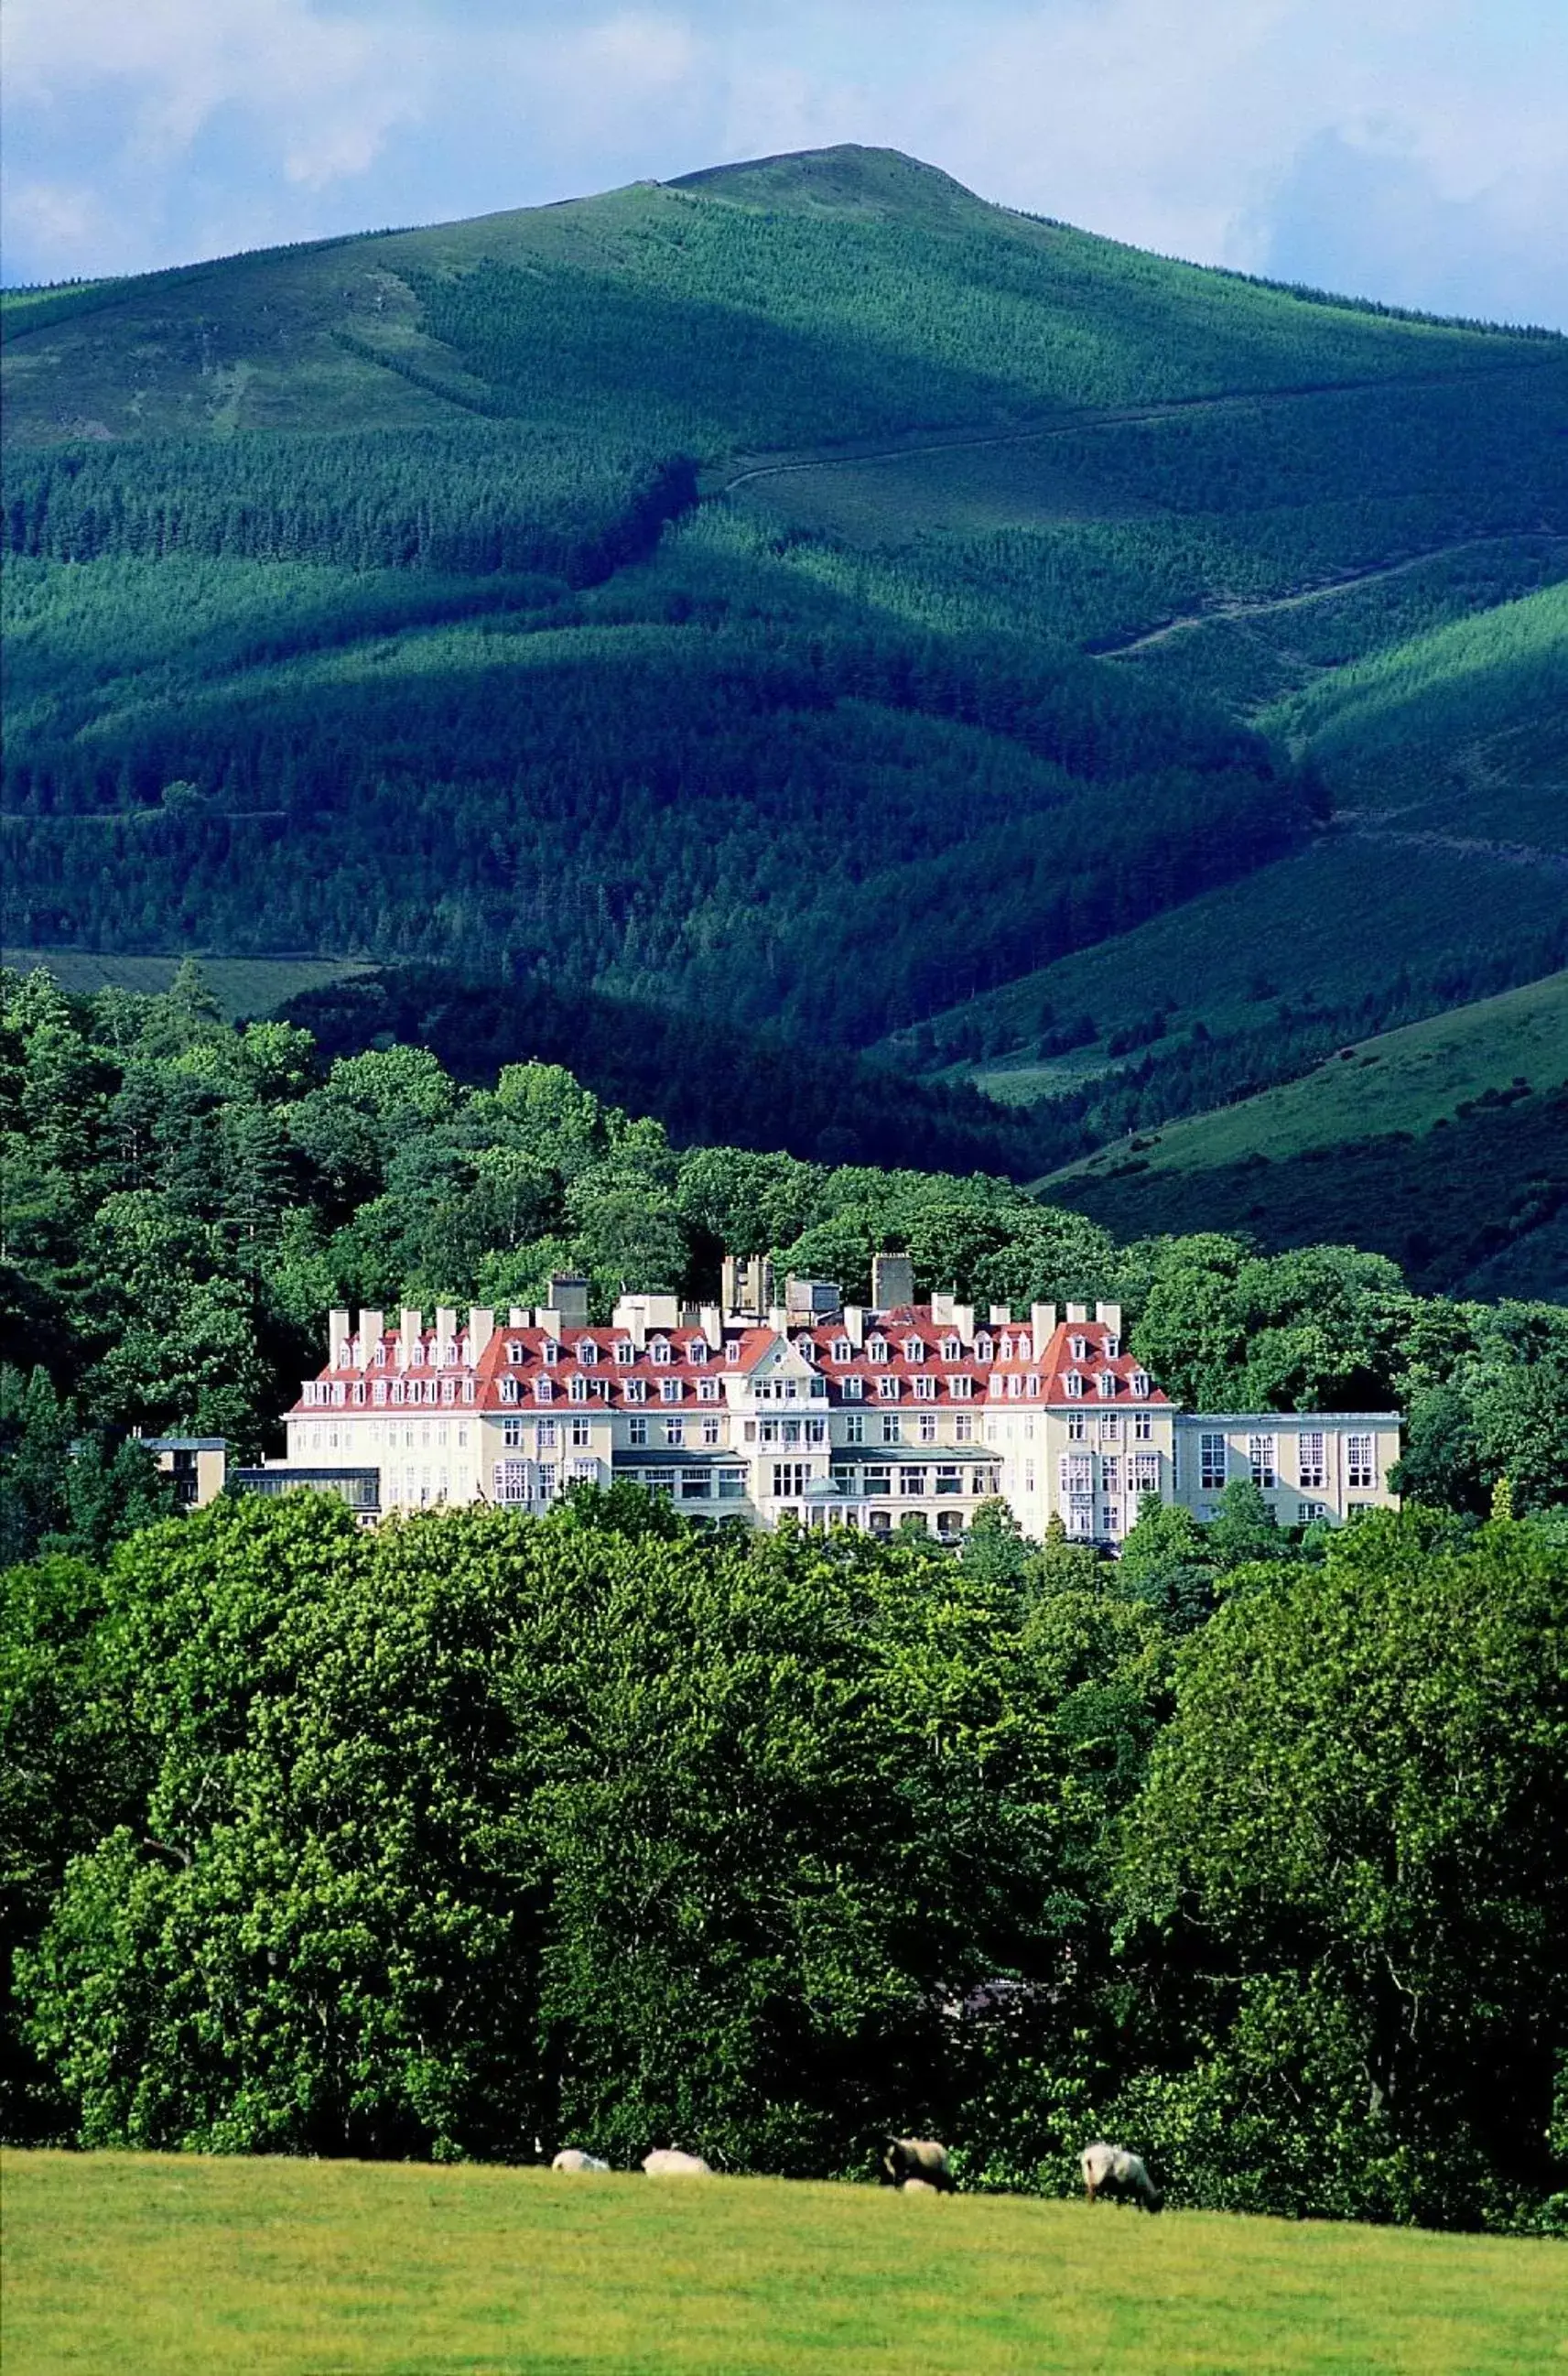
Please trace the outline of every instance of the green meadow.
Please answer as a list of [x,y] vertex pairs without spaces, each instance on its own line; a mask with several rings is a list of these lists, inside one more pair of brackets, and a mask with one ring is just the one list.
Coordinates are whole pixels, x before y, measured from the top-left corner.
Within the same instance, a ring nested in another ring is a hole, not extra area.
[[992,2197],[908,2197],[868,2188],[751,2180],[657,2184],[636,2177],[566,2179],[533,2169],[14,2152],[5,2157],[6,2361],[10,2376],[119,2367],[151,2376],[228,2369],[286,2376],[421,2376],[425,2371],[801,2371],[849,2367],[1025,2372],[1132,2367],[1241,2376],[1246,2371],[1406,2371],[1420,2376],[1546,2369],[1568,2357],[1568,2257],[1553,2244],[1176,2212],[1153,2221],[1129,2209]]

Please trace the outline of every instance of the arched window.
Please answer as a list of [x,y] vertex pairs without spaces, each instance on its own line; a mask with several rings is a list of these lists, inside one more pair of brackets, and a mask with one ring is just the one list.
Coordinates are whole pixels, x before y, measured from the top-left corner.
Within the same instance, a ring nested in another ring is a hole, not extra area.
[[990,1362],[993,1357],[993,1349],[992,1339],[984,1332],[977,1336],[975,1347],[975,1356],[978,1361]]
[[918,1364],[924,1360],[925,1353],[925,1346],[920,1336],[910,1336],[904,1340],[903,1352],[906,1361],[912,1364]]
[[650,1340],[649,1350],[651,1360],[658,1366],[668,1366],[671,1359],[671,1349],[668,1340],[659,1336]]
[[599,1357],[599,1349],[594,1340],[586,1336],[578,1340],[576,1348],[576,1357],[579,1363],[590,1367],[596,1364]]
[[880,1335],[873,1335],[868,1339],[866,1349],[868,1359],[873,1363],[879,1364],[886,1362],[888,1356],[888,1349],[886,1342]]

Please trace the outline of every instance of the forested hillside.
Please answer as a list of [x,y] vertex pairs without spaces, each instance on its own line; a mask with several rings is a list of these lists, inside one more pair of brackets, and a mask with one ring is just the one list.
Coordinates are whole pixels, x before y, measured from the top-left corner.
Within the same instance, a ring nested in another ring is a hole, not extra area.
[[[674,1146],[661,1124],[598,1098],[562,1066],[532,1061],[462,1080],[428,1050],[406,1042],[330,1056],[297,1024],[225,1024],[193,967],[164,995],[66,999],[45,973],[4,977],[5,1343],[0,1428],[6,1542],[13,1556],[47,1542],[99,1551],[157,1499],[126,1431],[219,1432],[248,1455],[277,1444],[277,1417],[321,1364],[324,1315],[331,1305],[535,1304],[553,1270],[581,1268],[605,1314],[624,1283],[711,1299],[722,1253],[771,1252],[785,1269],[837,1280],[849,1300],[867,1300],[873,1252],[908,1250],[921,1293],[949,1287],[980,1304],[1111,1296],[1128,1309],[1131,1348],[1189,1407],[1408,1408],[1407,1489],[1455,1512],[1483,1513],[1503,1480],[1518,1508],[1546,1511],[1568,1500],[1568,1309],[1543,1301],[1467,1302],[1415,1294],[1393,1262],[1341,1245],[1258,1256],[1244,1239],[1208,1232],[1123,1244],[1085,1214],[1041,1202],[1004,1177],[703,1144]],[[453,1038],[477,1040],[483,1010],[457,1009]]]
[[[1562,585],[1568,545],[1568,363],[1561,339],[1418,320],[1170,263],[982,203],[942,174],[885,151],[844,149],[738,167],[544,209],[252,256],[5,302],[8,945],[410,960],[569,1002],[593,993],[819,1050],[881,1049],[898,1072],[1035,1061],[1143,1034],[1155,1106],[1177,1113],[1316,1061],[1325,1034],[1357,1038],[1562,964]],[[1026,1178],[1127,1124],[1088,1104],[1049,1112],[1004,1167]],[[1218,1051],[1194,1066],[1158,1025],[1172,1005]],[[1307,1035],[1271,1032],[1298,975],[1317,1007]],[[1105,952],[1108,989],[1080,999],[1075,970]]]

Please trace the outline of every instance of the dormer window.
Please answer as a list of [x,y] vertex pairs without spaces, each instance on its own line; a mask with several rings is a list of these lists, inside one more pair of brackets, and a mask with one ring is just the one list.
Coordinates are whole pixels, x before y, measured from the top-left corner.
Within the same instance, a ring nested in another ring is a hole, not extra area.
[[885,1340],[878,1335],[873,1335],[868,1340],[866,1349],[868,1358],[873,1363],[881,1364],[886,1362],[888,1356],[888,1348]]
[[989,1362],[993,1359],[993,1348],[992,1341],[989,1335],[983,1333],[977,1336],[975,1347],[975,1355],[977,1361]]
[[841,1383],[842,1395],[846,1401],[858,1401],[863,1398],[863,1380],[858,1375],[853,1374],[844,1378]]
[[506,1346],[506,1358],[509,1364],[517,1365],[523,1361],[525,1355],[525,1348],[521,1343],[515,1340],[508,1340]]
[[1087,1359],[1088,1349],[1087,1338],[1080,1335],[1075,1335],[1071,1338],[1069,1349],[1072,1358],[1075,1362]]
[[547,1366],[553,1367],[559,1362],[561,1351],[559,1340],[547,1335],[543,1340],[541,1348],[543,1360]]
[[906,1361],[914,1364],[919,1364],[924,1360],[925,1348],[923,1342],[920,1337],[912,1336],[904,1339],[903,1351]]
[[634,1378],[625,1382],[624,1388],[624,1398],[627,1403],[636,1404],[646,1401],[647,1389],[647,1381],[639,1378]]
[[852,1348],[848,1338],[838,1338],[833,1342],[830,1357],[835,1363],[847,1364],[853,1357]]
[[588,1379],[580,1374],[573,1374],[569,1383],[570,1398],[575,1402],[586,1402],[589,1397],[589,1384]]
[[636,1346],[630,1338],[624,1337],[616,1341],[614,1348],[614,1358],[617,1364],[623,1366],[632,1365],[636,1360]]
[[734,1366],[739,1364],[742,1359],[742,1348],[739,1341],[732,1341],[726,1345],[726,1360],[728,1365]]
[[1069,1398],[1077,1398],[1082,1396],[1084,1382],[1081,1373],[1075,1370],[1069,1370],[1063,1376],[1063,1389]]
[[1113,1398],[1117,1390],[1118,1382],[1113,1372],[1104,1371],[1099,1376],[1099,1392],[1102,1399]]
[[878,1380],[878,1397],[885,1401],[893,1401],[897,1399],[900,1392],[900,1381],[895,1376],[888,1376]]
[[1135,1369],[1132,1374],[1131,1384],[1133,1394],[1140,1399],[1146,1398],[1151,1391],[1151,1381],[1147,1373],[1141,1369]]
[[599,1357],[599,1349],[596,1343],[591,1338],[584,1337],[578,1341],[576,1350],[579,1363],[588,1367],[596,1364]]
[[649,1348],[650,1357],[656,1366],[668,1366],[671,1360],[671,1348],[668,1340],[661,1337],[656,1337],[651,1340]]
[[681,1381],[677,1378],[668,1378],[660,1382],[660,1398],[666,1404],[677,1403],[681,1401],[683,1390]]
[[554,1392],[553,1384],[549,1378],[541,1375],[535,1382],[535,1397],[539,1403],[548,1403],[552,1400]]
[[945,1362],[955,1362],[962,1359],[962,1348],[960,1341],[955,1337],[949,1336],[943,1340],[941,1346],[941,1358]]
[[689,1359],[693,1364],[701,1365],[707,1361],[708,1353],[707,1346],[704,1339],[698,1338],[691,1341],[687,1349]]
[[1103,1356],[1109,1360],[1113,1360],[1119,1358],[1120,1350],[1120,1340],[1118,1336],[1107,1332],[1103,1340]]
[[1032,1398],[1039,1397],[1041,1382],[1039,1374],[1031,1372],[1025,1377],[1025,1392],[1027,1396]]
[[377,1341],[374,1355],[374,1364],[379,1368],[385,1366],[386,1357],[385,1345],[384,1341]]
[[999,1358],[1004,1361],[1012,1360],[1014,1353],[1014,1341],[1012,1336],[1004,1333],[1001,1337]]
[[[504,1377],[500,1384],[500,1398],[503,1403],[515,1403],[518,1400],[520,1390],[518,1381],[511,1377]],[[400,1394],[395,1394],[395,1399],[401,1399]]]

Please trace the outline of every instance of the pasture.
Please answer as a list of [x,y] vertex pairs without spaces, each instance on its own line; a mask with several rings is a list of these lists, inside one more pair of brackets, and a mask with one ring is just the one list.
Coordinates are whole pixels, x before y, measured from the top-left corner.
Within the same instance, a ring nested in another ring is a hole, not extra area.
[[[226,957],[202,956],[200,962],[207,984],[227,1021],[266,1016],[297,993],[363,974],[372,968],[352,960],[304,957]],[[179,955],[156,956],[101,954],[57,948],[6,948],[3,962],[22,971],[45,967],[68,994],[88,996],[110,986],[146,995],[167,992],[182,961]]]
[[561,2178],[539,2170],[14,2152],[3,2157],[7,2376],[125,2367],[151,2376],[244,2370],[271,2376],[502,2376],[502,2371],[724,2371],[724,2376],[892,2368],[1036,2376],[1132,2368],[1228,2376],[1324,2371],[1459,2376],[1561,2365],[1568,2349],[1568,2254],[1547,2243],[1175,2213],[1152,2220],[1128,2209],[1000,2198],[904,2196],[875,2189],[761,2180]]

